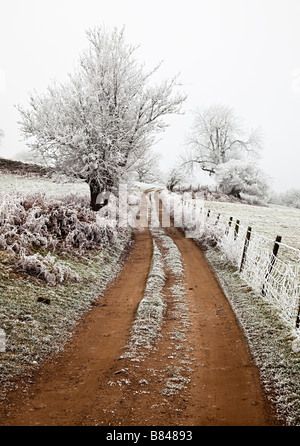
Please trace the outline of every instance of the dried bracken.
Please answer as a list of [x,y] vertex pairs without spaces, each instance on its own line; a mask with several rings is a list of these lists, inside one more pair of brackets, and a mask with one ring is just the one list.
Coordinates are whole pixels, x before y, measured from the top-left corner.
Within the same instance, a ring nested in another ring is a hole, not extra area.
[[24,195],[6,196],[0,207],[0,249],[5,250],[14,257],[16,267],[29,274],[35,276],[51,285],[69,280],[79,280],[78,276],[67,267],[61,264],[55,256],[61,254],[69,254],[73,257],[85,254],[90,251],[110,246],[114,243],[116,231],[104,223],[99,224],[96,214],[90,210],[85,199],[74,195],[58,198],[50,197],[42,193]]

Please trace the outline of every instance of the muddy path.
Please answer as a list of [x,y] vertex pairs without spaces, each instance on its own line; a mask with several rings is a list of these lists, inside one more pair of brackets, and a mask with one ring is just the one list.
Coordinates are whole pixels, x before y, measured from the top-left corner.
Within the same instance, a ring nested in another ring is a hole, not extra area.
[[[227,300],[199,248],[174,227],[162,228],[158,225],[152,228],[141,228],[136,230],[135,243],[122,272],[91,311],[82,320],[65,350],[50,363],[44,364],[31,380],[30,384],[14,393],[0,407],[0,425],[8,426],[197,426],[269,426],[277,424],[273,409],[268,402],[261,387],[258,371],[252,360],[245,338]],[[155,298],[155,307],[150,303]]]

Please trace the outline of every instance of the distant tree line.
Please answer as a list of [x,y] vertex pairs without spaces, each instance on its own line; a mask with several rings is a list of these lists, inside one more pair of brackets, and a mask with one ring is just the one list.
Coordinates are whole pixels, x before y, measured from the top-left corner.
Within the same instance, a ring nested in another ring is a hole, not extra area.
[[292,188],[282,193],[273,194],[270,201],[275,204],[300,209],[300,189],[298,189]]

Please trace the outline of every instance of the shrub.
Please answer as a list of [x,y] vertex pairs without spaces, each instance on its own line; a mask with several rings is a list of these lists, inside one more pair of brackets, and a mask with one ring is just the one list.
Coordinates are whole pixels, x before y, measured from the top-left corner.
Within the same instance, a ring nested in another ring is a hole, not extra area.
[[224,193],[244,200],[251,204],[261,204],[265,202],[268,197],[269,191],[269,183],[264,172],[253,163],[246,161],[232,160],[218,167],[216,174],[216,180],[220,190]]
[[78,282],[80,280],[79,276],[66,265],[64,265],[57,261],[57,259],[49,254],[49,253],[44,257],[38,254],[30,255],[26,255],[23,250],[18,261],[18,265],[22,270],[30,275],[35,276],[45,281],[50,285],[54,286],[58,283],[62,283],[69,280],[76,281]]
[[78,280],[78,276],[67,267],[60,264],[52,254],[68,253],[73,256],[81,256],[91,251],[111,246],[115,242],[114,230],[108,225],[108,221],[104,219],[99,223],[97,216],[89,207],[89,200],[74,195],[58,198],[49,197],[41,193],[37,193],[24,196],[20,194],[16,196],[7,196],[0,207],[0,250],[6,250],[15,257],[16,265],[30,275],[34,275],[52,285],[69,280]]

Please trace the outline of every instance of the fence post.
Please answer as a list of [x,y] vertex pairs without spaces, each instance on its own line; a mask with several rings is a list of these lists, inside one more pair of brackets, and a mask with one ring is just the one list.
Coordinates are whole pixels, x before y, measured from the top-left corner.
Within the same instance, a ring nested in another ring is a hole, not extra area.
[[234,239],[235,241],[238,235],[239,230],[240,220],[236,220],[236,223],[234,233]]
[[217,225],[219,221],[220,217],[221,214],[219,213],[216,219],[215,225]]
[[212,211],[208,210],[206,218],[207,220],[210,216],[210,212]]
[[296,322],[296,329],[300,328],[300,304],[299,306]]
[[[268,266],[268,270],[265,277],[265,280],[267,283],[268,279],[268,278],[272,271],[275,263],[278,252],[282,238],[281,236],[277,236],[275,242],[273,249],[273,250],[270,261]],[[265,284],[263,284],[262,293],[263,296],[266,296],[266,291]]]
[[240,272],[242,272],[246,259],[248,247],[251,236],[251,231],[252,231],[251,227],[248,227],[246,236],[245,241],[242,257],[240,268]]
[[229,231],[233,221],[233,217],[230,217],[226,230],[225,234],[228,235],[229,233]]

